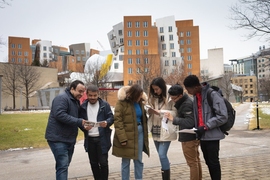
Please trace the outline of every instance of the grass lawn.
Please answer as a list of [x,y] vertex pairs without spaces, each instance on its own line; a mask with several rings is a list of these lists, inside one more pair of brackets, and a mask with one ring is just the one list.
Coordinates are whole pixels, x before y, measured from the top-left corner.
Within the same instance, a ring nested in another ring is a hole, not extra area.
[[[270,129],[270,104],[262,103],[260,103],[258,107],[259,107],[259,127],[262,129]],[[252,130],[256,128],[257,128],[257,110],[255,105],[253,111],[254,118],[251,119],[249,123],[249,129]]]
[[[12,148],[22,148],[27,147],[39,148],[48,147],[47,143],[45,139],[45,131],[48,119],[49,113],[20,113],[16,114],[0,114],[0,150],[4,150]],[[83,139],[83,133],[79,130],[78,140]]]

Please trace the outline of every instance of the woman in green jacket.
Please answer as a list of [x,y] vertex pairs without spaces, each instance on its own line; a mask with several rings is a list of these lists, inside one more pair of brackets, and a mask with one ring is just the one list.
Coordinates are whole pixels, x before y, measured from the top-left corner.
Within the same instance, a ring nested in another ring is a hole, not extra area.
[[130,160],[133,159],[134,163],[134,171],[135,179],[142,179],[143,171],[142,152],[144,152],[149,156],[148,130],[147,125],[147,119],[146,112],[144,108],[144,103],[147,99],[147,97],[143,90],[139,85],[135,84],[130,87],[128,86],[122,87],[118,92],[118,101],[115,108],[114,115],[114,122],[115,132],[113,141],[113,145],[112,154],[118,157],[122,158],[121,170],[122,180],[129,180],[130,176]]

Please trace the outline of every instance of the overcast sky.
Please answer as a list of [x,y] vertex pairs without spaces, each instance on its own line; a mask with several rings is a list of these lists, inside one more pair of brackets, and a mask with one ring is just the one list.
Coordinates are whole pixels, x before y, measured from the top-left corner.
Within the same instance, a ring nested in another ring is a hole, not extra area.
[[[107,38],[107,34],[112,28],[116,24],[123,21],[123,16],[152,15],[152,23],[157,19],[168,16],[174,16],[176,20],[182,20],[193,19],[194,26],[199,26],[200,32],[200,51],[201,59],[207,58],[207,53],[208,49],[219,48],[223,48],[224,54],[224,62],[227,63],[229,59],[239,58],[250,55],[258,51],[260,46],[264,45],[268,47],[267,43],[256,39],[248,40],[243,36],[249,32],[242,30],[232,30],[228,27],[235,23],[229,19],[230,13],[230,7],[238,1],[236,0],[145,0],[100,0],[96,1],[92,0],[12,0],[10,5],[0,10],[0,37],[7,42],[8,36],[29,37],[30,41],[34,39],[50,40],[55,45],[68,47],[69,44],[84,43],[90,43],[90,47],[95,49],[102,50],[101,46],[98,44],[97,40],[102,44],[105,49],[110,49],[109,42]],[[7,47],[0,47],[0,61],[7,61]]]

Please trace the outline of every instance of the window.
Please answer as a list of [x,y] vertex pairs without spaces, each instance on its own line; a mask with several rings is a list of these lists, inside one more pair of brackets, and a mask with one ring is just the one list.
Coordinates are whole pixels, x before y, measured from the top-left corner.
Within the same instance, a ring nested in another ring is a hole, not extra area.
[[123,55],[119,55],[119,60],[122,61],[123,59]]
[[135,34],[136,37],[139,37],[140,35],[140,31],[136,31]]
[[77,56],[77,61],[81,61],[81,57],[79,56]]
[[79,50],[77,50],[75,51],[76,55],[79,55]]
[[190,55],[187,57],[188,61],[191,61],[192,60],[192,56]]
[[49,47],[49,51],[52,52],[52,47]]
[[128,50],[128,55],[132,55],[132,50]]
[[191,53],[191,48],[187,48],[187,52],[190,53]]
[[189,38],[187,41],[187,44],[191,44],[191,40]]
[[124,48],[123,45],[120,49],[121,52],[124,52]]
[[184,48],[180,48],[180,52],[183,53],[184,53]]
[[22,59],[20,58],[18,58],[18,63],[21,63],[22,61]]
[[164,35],[161,35],[160,38],[161,41],[164,41]]
[[143,30],[143,35],[144,37],[148,37],[148,31],[146,29],[144,32]]
[[136,40],[135,43],[136,46],[140,46],[140,40]]
[[120,36],[123,35],[123,34],[122,30],[118,30],[118,33]]
[[18,44],[18,48],[21,49],[22,47],[22,45],[20,44]]
[[12,51],[12,55],[16,55],[15,51]]
[[186,34],[187,37],[191,36],[191,32],[189,31],[187,31]]
[[139,55],[140,54],[140,50],[138,48],[136,51],[136,55]]
[[174,52],[172,52],[172,57],[176,57],[176,53]]
[[120,42],[122,45],[124,41],[123,38],[120,38]]
[[128,40],[128,46],[132,46],[132,40]]
[[143,22],[143,27],[148,27],[148,22],[146,21]]
[[47,47],[45,46],[43,46],[43,51],[47,51]]
[[127,27],[130,28],[132,27],[132,22],[127,22]]
[[128,68],[128,74],[132,74],[132,68]]
[[47,58],[47,53],[43,53],[43,57],[46,58]]
[[128,58],[128,64],[132,64],[132,58]]
[[176,66],[176,60],[172,60],[172,65],[175,66]]
[[12,58],[12,62],[14,63],[15,62],[15,58]]
[[18,55],[21,56],[22,54],[22,52],[20,51],[18,51]]
[[140,73],[140,68],[137,68],[137,73]]
[[132,37],[132,31],[128,31],[127,34],[128,37]]
[[136,64],[140,64],[140,58],[136,58]]
[[160,27],[160,33],[163,33],[164,32],[163,27]]
[[184,40],[180,40],[180,45],[184,45]]
[[81,50],[81,55],[84,55],[85,53],[85,51],[83,50]]
[[136,29],[137,28],[140,27],[140,22],[136,21],[135,24]]
[[144,49],[144,54],[147,55],[148,53],[148,49]]
[[182,32],[180,32],[179,35],[180,37],[184,37],[184,33]]
[[174,49],[174,43],[170,43],[170,49]]
[[133,83],[133,81],[132,80],[128,80],[128,85],[132,85]]
[[166,57],[167,56],[167,52],[163,52],[163,57]]
[[149,71],[148,67],[147,69],[146,67],[144,71],[146,72],[144,73],[146,73],[150,72]]
[[167,60],[165,60],[165,66],[169,66],[169,61]]
[[166,50],[166,44],[162,44],[162,50]]
[[172,32],[172,26],[168,26],[168,32]]
[[253,92],[253,90],[250,90],[251,95]]
[[15,44],[11,44],[11,47],[14,48],[17,46]]
[[172,41],[173,39],[173,35],[169,35],[169,40]]
[[184,56],[181,56],[181,59],[184,60]]
[[26,63],[28,63],[28,58],[25,58],[24,61]]
[[192,68],[192,64],[188,64],[188,69],[191,69]]
[[148,46],[148,40],[144,40],[144,46]]
[[28,52],[24,52],[24,56],[28,56]]
[[252,82],[252,79],[250,79],[250,82]]
[[149,63],[148,58],[144,58],[144,63],[147,64]]
[[85,61],[86,61],[86,57],[82,57],[82,60]]
[[119,63],[114,63],[114,69],[118,69],[119,67]]

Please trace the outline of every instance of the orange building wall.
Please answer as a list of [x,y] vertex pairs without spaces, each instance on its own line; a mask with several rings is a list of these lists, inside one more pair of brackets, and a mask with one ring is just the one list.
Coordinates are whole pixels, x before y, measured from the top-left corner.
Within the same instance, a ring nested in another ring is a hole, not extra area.
[[[27,63],[25,64],[31,65],[32,59],[32,52],[30,46],[30,38],[20,37],[13,37],[9,36],[8,39],[8,62],[11,63],[18,64],[22,64]],[[15,62],[12,62],[12,58],[16,59],[15,60]],[[13,49],[12,45],[16,45],[15,46]],[[19,48],[19,43],[21,46],[21,48]],[[19,62],[19,57],[21,60],[21,62]],[[18,54],[21,53],[20,55]],[[25,54],[26,53],[28,54]]]
[[36,45],[37,42],[42,40],[40,39],[33,39],[32,41],[32,45]]
[[[180,45],[180,49],[181,48],[184,48],[184,53],[181,53],[181,56],[184,56],[185,72],[199,76],[200,76],[200,51],[199,32],[199,26],[193,26],[193,20],[185,20],[181,21],[176,21],[176,26],[178,30],[178,32],[179,44],[180,44],[180,40],[184,40],[184,45]],[[186,34],[187,31],[191,32],[191,36],[187,37]],[[192,69],[188,69],[187,63],[188,64],[192,64]],[[188,61],[188,55],[190,55],[192,56],[192,60],[190,61]],[[191,53],[189,53],[187,52],[187,48],[191,48],[192,49]],[[182,37],[180,37],[180,32],[184,32],[184,36]],[[187,44],[187,39],[191,40],[191,44]]]
[[100,54],[100,51],[95,49],[90,49],[90,57],[95,54]]
[[[151,16],[124,16],[124,53],[123,64],[124,70],[123,68],[124,85],[128,85],[129,80],[132,80],[134,84],[138,79],[139,81],[138,76],[136,69],[137,65],[136,64],[136,58],[141,58],[140,62],[143,63],[143,58],[152,56],[151,57],[153,58],[149,58],[149,60],[151,59],[157,61],[155,64],[157,70],[157,67],[160,71],[160,57],[158,49],[158,37],[157,28],[152,26],[152,23]],[[148,32],[148,36],[146,37],[143,36],[143,31],[145,30],[149,31]],[[135,33],[136,31],[140,31],[140,36],[136,38]],[[148,46],[143,46],[144,40],[148,40]],[[148,22],[148,27],[143,27],[143,22],[146,22],[144,21]],[[135,24],[136,21],[140,22],[140,27],[136,27]],[[132,31],[132,36],[128,38],[128,31]],[[128,46],[128,40],[132,40],[132,46]],[[140,46],[136,46],[136,40],[140,40]],[[148,49],[148,55],[144,55],[144,49]],[[132,64],[128,64],[128,59],[132,57]],[[132,68],[132,74],[128,74],[128,68]],[[132,22],[132,27],[128,28],[128,22]],[[128,55],[128,50],[132,49],[132,55]],[[140,55],[136,55],[136,50],[140,49]],[[151,67],[149,70],[151,71]]]

